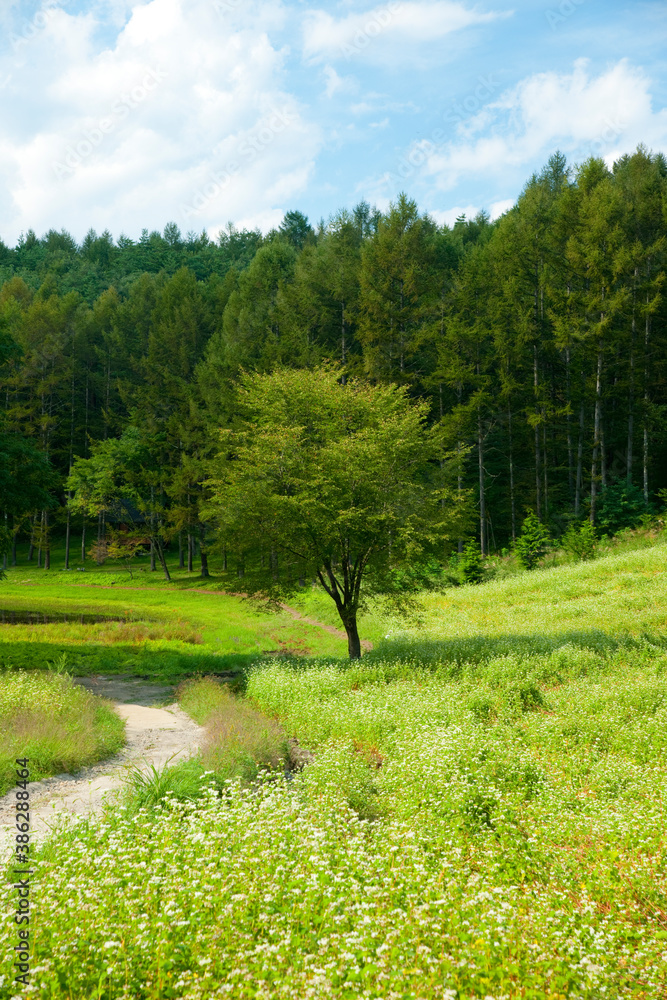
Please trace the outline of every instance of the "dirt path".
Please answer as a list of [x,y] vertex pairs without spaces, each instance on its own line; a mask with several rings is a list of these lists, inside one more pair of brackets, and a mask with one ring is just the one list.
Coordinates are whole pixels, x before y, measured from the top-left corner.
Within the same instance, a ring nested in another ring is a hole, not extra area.
[[[76,682],[97,694],[114,701],[117,712],[126,720],[126,744],[118,754],[104,762],[84,769],[75,775],[63,774],[29,785],[30,796],[31,834],[36,839],[43,837],[59,814],[86,815],[100,808],[104,794],[120,789],[127,764],[135,764],[147,770],[153,765],[157,768],[162,766],[176,753],[176,760],[184,759],[195,753],[199,746],[204,730],[185,714],[176,703],[163,705],[172,699],[174,689],[132,678],[92,676],[84,678],[74,678]],[[15,826],[11,810],[15,803],[14,792],[0,798],[0,847],[3,852],[13,841]]]

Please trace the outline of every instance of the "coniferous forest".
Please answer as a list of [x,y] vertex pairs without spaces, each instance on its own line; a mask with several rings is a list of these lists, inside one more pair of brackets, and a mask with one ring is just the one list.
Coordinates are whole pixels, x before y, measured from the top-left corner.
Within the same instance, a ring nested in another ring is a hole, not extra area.
[[79,246],[66,231],[24,235],[13,250],[0,242],[0,316],[2,400],[0,496],[9,564],[16,558],[16,541],[31,541],[31,557],[48,567],[51,541],[66,538],[70,565],[104,541],[107,522],[137,519],[137,512],[94,507],[95,490],[120,467],[135,468],[133,489],[147,498],[141,516],[149,528],[158,567],[163,546],[179,546],[182,560],[201,559],[202,574],[216,533],[206,514],[210,461],[220,447],[220,428],[233,427],[237,416],[236,388],[240,372],[339,363],[342,377],[402,385],[415,400],[426,401],[447,445],[452,486],[466,496],[474,513],[468,528],[485,554],[511,547],[529,510],[557,537],[575,520],[613,528],[612,509],[636,520],[650,511],[667,483],[667,303],[664,286],[667,263],[667,161],[641,147],[609,168],[598,158],[572,168],[558,152],[527,183],[515,207],[493,223],[485,213],[441,227],[404,195],[383,214],[363,202],[314,226],[298,211],[288,212],[279,228],[267,234],[226,228],[217,241],[167,225],[162,233],[145,231],[138,241],[91,231]]

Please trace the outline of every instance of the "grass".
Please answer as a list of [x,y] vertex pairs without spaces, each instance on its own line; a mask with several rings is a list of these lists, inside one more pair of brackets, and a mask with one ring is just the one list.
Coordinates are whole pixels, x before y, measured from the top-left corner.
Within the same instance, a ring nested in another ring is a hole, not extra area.
[[122,800],[127,811],[136,813],[142,810],[153,811],[161,807],[161,803],[167,798],[180,802],[194,801],[200,798],[205,790],[205,776],[201,763],[197,758],[171,765],[167,763],[163,768],[156,768],[153,764],[147,771],[135,764],[129,766],[126,771]]
[[4,794],[16,784],[16,758],[29,757],[31,777],[33,782],[60,772],[72,772],[103,759],[118,750],[124,741],[124,723],[106,702],[73,683],[67,675],[50,672],[40,673],[15,672],[4,676],[0,685],[0,794]]
[[[267,657],[248,666],[244,699],[233,699],[214,679],[181,686],[181,705],[208,726],[219,715],[227,727],[249,735],[262,726],[315,751],[315,761],[289,779],[258,768],[250,784],[232,776],[194,799],[172,795],[144,810],[121,810],[65,828],[34,857],[33,994],[55,999],[146,1000],[236,998],[376,1000],[544,1000],[658,1000],[667,995],[667,602],[664,543],[636,551],[621,551],[589,564],[571,564],[426,596],[420,626],[368,615],[365,623],[379,641],[372,653],[352,665],[340,658]],[[1,950],[8,954],[15,943],[11,912],[0,923]],[[0,966],[0,988],[9,988],[8,965]],[[303,607],[315,607],[319,596],[304,597]]]
[[245,697],[233,693],[227,685],[212,677],[190,679],[179,686],[177,696],[182,708],[196,721],[207,728],[201,751],[194,757],[158,768],[152,766],[147,770],[137,765],[127,768],[124,793],[121,797],[126,812],[134,814],[143,809],[153,812],[160,809],[167,799],[170,803],[194,801],[205,796],[211,787],[221,792],[229,779],[239,779],[246,784],[257,780],[262,772],[284,770],[287,757],[286,739],[280,726],[272,719],[262,714]]
[[186,682],[178,692],[180,704],[195,720],[206,726],[206,736],[201,753],[203,767],[214,774],[217,781],[238,777],[246,781],[254,780],[263,768],[276,769],[284,766],[286,755],[286,741],[280,725],[257,710],[247,699],[238,697],[214,679],[206,678],[196,681]]
[[222,592],[220,579],[203,580],[172,565],[173,583],[167,584],[159,574],[146,571],[145,565],[134,580],[111,563],[99,567],[89,563],[84,574],[62,569],[62,551],[56,547],[52,554],[52,570],[46,571],[26,563],[24,551],[19,551],[19,566],[8,570],[6,579],[0,583],[0,602],[5,609],[53,612],[89,612],[126,617],[128,621],[95,624],[59,623],[44,625],[0,625],[0,666],[17,669],[42,669],[47,661],[67,652],[75,675],[127,673],[172,683],[193,675],[243,671],[251,662],[269,653],[321,656],[343,655],[346,645],[345,640],[320,628],[295,619],[286,612],[276,614],[257,610],[244,599]]

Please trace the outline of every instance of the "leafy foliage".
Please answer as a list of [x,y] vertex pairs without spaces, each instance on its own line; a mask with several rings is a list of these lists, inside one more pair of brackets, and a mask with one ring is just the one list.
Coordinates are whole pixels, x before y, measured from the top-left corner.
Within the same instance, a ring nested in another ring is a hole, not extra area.
[[[236,391],[242,371],[268,374],[280,367],[314,370],[333,359],[341,365],[340,380],[367,377],[381,385],[399,385],[425,406],[426,420],[455,458],[456,495],[476,498],[480,547],[484,556],[511,546],[520,528],[520,512],[529,509],[558,532],[588,511],[597,530],[611,534],[637,523],[667,484],[665,298],[667,239],[664,210],[667,176],[665,158],[641,147],[612,166],[595,157],[572,169],[558,151],[526,184],[514,208],[492,224],[487,213],[440,226],[404,194],[381,213],[364,203],[333,215],[315,229],[300,211],[289,210],[278,228],[265,235],[228,226],[215,241],[168,223],[163,233],[144,231],[138,241],[91,231],[79,246],[67,232],[27,233],[13,249],[0,245],[0,380],[4,417],[0,433],[0,520],[14,539],[28,537],[49,566],[52,535],[81,533],[84,555],[96,520],[100,546],[111,514],[104,504],[79,504],[81,462],[116,458],[112,445],[139,431],[143,455],[123,488],[141,494],[141,512],[150,522],[155,557],[177,539],[190,564],[196,544],[204,578],[216,543],[204,484],[219,446],[219,428],[237,430],[243,420]],[[469,522],[457,539],[470,537]]]
[[440,477],[437,459],[444,457],[437,435],[426,428],[426,407],[410,403],[403,388],[372,386],[354,379],[342,386],[338,367],[329,366],[310,371],[279,369],[271,375],[244,376],[238,400],[246,422],[242,430],[222,432],[226,450],[219,457],[209,485],[212,498],[210,516],[214,516],[227,549],[243,560],[244,587],[248,593],[275,600],[297,591],[301,580],[316,578],[334,602],[347,633],[351,657],[360,655],[356,616],[368,593],[404,593],[404,582],[397,579],[394,570],[438,549],[456,527],[457,502]]
[[545,554],[549,546],[550,536],[547,527],[540,522],[535,513],[531,510],[523,522],[521,533],[516,541],[515,550],[520,563],[527,569],[533,569]]
[[588,560],[594,558],[598,541],[598,535],[595,527],[588,519],[578,524],[573,524],[568,528],[561,541],[563,548],[575,558],[579,560]]
[[639,525],[643,516],[650,512],[641,489],[633,484],[624,481],[608,485],[601,493],[599,515],[599,527],[602,532],[613,535],[625,528],[633,528]]

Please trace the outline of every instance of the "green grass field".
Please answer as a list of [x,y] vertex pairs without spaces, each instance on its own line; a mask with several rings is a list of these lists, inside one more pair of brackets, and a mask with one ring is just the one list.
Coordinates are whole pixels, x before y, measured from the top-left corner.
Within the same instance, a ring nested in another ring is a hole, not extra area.
[[[114,812],[64,831],[35,856],[33,943],[34,995],[55,1000],[206,1000],[225,997],[393,1000],[565,1000],[665,1000],[667,982],[667,545],[660,535],[587,564],[559,566],[425,596],[421,620],[407,623],[378,614],[365,615],[363,633],[376,647],[354,665],[313,646],[313,657],[258,657],[248,671],[245,698],[316,755],[313,763],[286,779],[279,769],[249,783],[233,779],[194,802],[165,801],[161,810]],[[136,607],[178,611],[183,628],[202,628],[204,645],[163,638],[144,641],[194,658],[223,636],[204,620],[226,601],[243,622],[244,605],[231,598],[191,594],[180,584],[147,586]],[[211,691],[185,684],[184,705],[200,715]],[[299,600],[301,612],[326,621],[326,605],[316,592]],[[0,926],[3,954],[14,945],[10,912]],[[0,989],[12,996],[9,965],[0,966]],[[14,595],[25,594],[16,574],[8,581]],[[54,601],[43,584],[31,592]],[[59,638],[70,650],[85,640]]]
[[89,561],[85,573],[64,570],[61,549],[55,548],[49,572],[26,563],[25,552],[19,552],[19,566],[9,569],[5,580],[0,582],[0,607],[9,610],[36,610],[44,612],[92,612],[130,618],[130,623],[22,625],[0,624],[0,663],[6,668],[42,668],[65,651],[73,674],[128,673],[173,682],[198,672],[211,673],[241,670],[258,657],[270,653],[293,653],[297,655],[342,655],[347,646],[344,638],[293,618],[289,613],[258,611],[241,598],[222,593],[219,579],[203,580],[172,565],[173,583],[167,584],[159,573],[147,572],[147,556],[140,561],[133,580],[118,565],[108,564],[98,567]]

